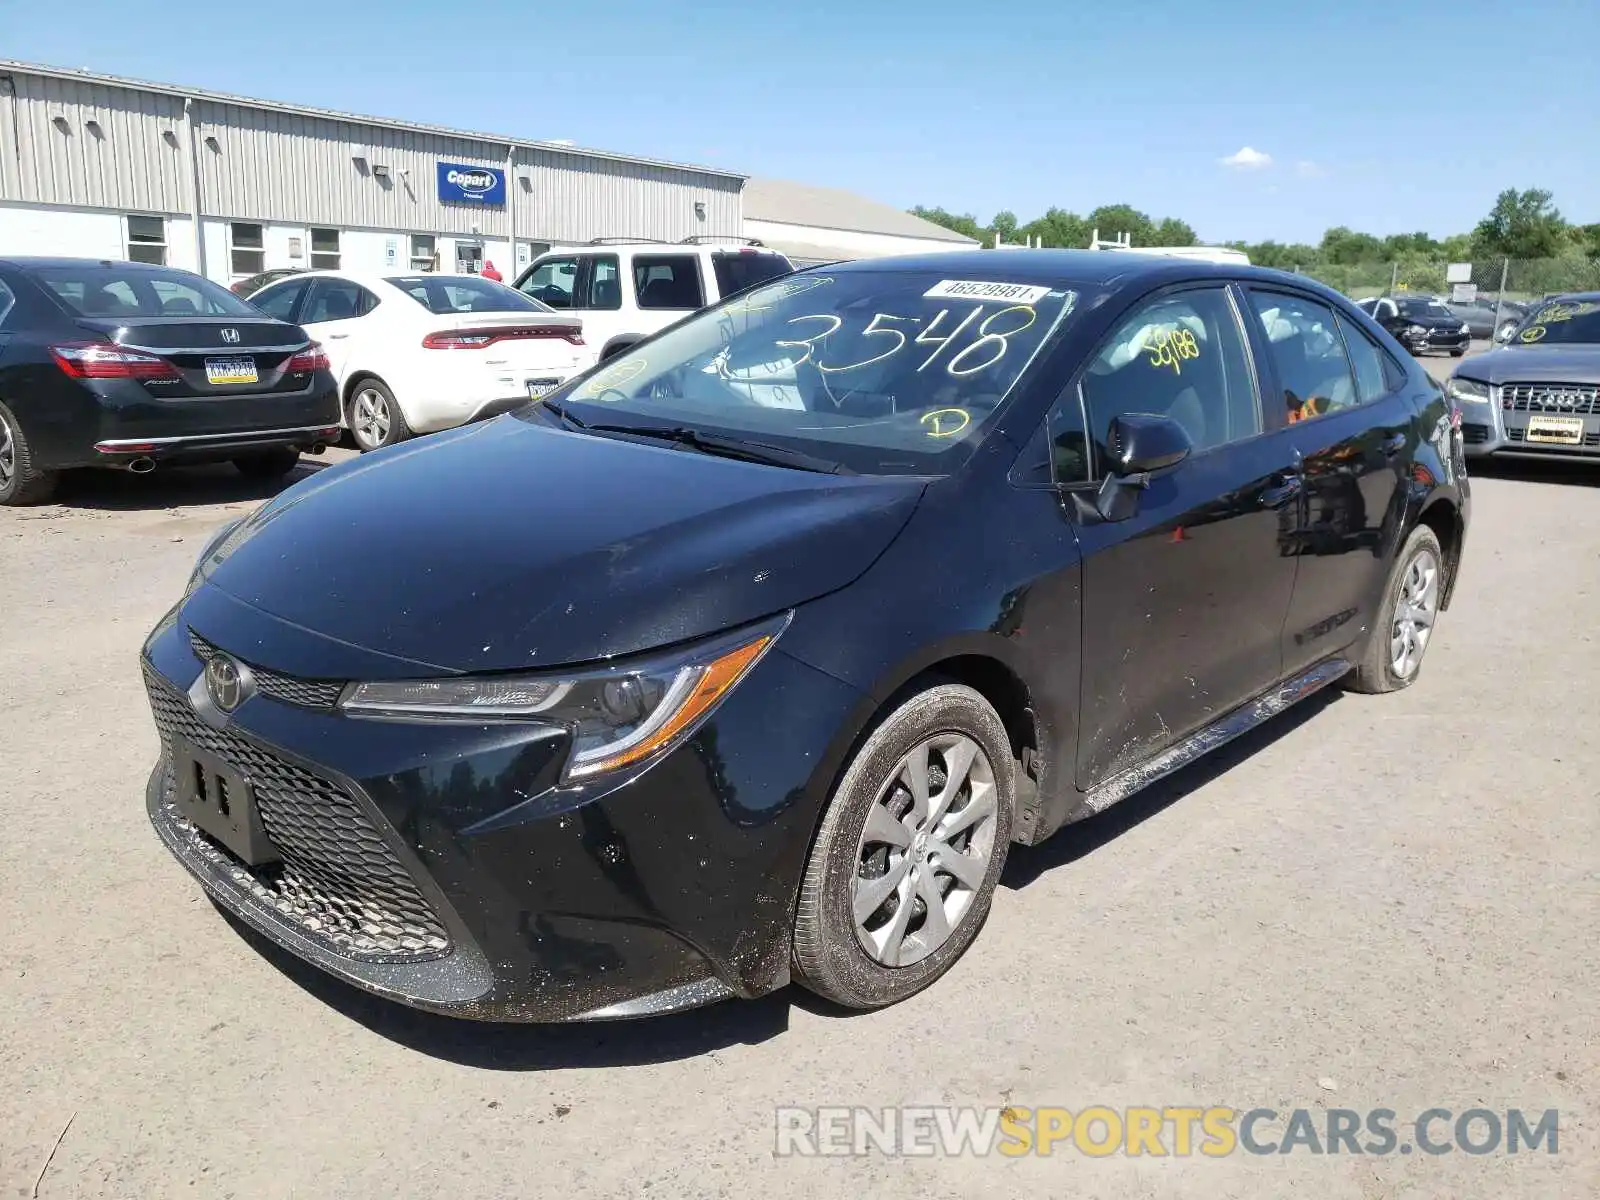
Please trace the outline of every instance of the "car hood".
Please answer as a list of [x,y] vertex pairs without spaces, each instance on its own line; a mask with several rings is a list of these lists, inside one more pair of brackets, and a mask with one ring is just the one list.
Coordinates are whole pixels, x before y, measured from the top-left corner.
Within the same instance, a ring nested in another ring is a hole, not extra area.
[[1600,345],[1585,344],[1566,346],[1503,347],[1465,360],[1457,371],[1460,375],[1490,384],[1510,382],[1537,382],[1600,383]]
[[[390,676],[416,667],[448,672],[526,669],[597,660],[709,634],[800,604],[850,583],[866,570],[904,527],[926,483],[920,479],[836,476],[712,457],[697,452],[567,432],[515,417],[503,417],[341,463],[293,487],[252,516],[190,604],[198,618],[226,611],[246,623],[245,609],[274,618],[270,641],[281,644],[288,625],[324,644],[324,659],[306,643],[292,651],[293,665],[273,654],[260,664],[285,668],[355,662],[351,649],[367,650],[372,668]],[[198,631],[248,658],[247,647],[223,639],[227,630],[192,620]],[[215,588],[243,605],[205,601]]]

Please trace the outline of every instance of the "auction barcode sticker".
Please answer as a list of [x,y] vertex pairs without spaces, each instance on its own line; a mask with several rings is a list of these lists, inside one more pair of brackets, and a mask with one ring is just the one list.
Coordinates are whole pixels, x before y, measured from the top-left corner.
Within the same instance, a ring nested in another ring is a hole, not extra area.
[[1032,306],[1049,294],[1050,287],[1014,283],[968,280],[943,280],[924,293],[926,298],[944,298],[1002,302]]

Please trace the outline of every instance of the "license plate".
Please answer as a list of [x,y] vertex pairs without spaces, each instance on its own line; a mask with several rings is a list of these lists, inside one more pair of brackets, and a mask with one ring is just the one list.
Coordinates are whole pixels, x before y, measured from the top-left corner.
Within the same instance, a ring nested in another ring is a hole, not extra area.
[[257,368],[253,357],[231,357],[229,358],[206,358],[205,365],[208,383],[215,385],[240,384],[255,384],[259,379]]
[[1529,420],[1525,436],[1527,441],[1554,444],[1574,445],[1582,443],[1585,421],[1580,417],[1566,417],[1532,416]]
[[263,827],[249,778],[213,755],[174,735],[171,744],[175,802],[183,816],[250,867],[278,861],[279,856]]
[[529,379],[525,381],[528,394],[530,399],[538,399],[550,393],[560,386],[562,381],[558,379]]

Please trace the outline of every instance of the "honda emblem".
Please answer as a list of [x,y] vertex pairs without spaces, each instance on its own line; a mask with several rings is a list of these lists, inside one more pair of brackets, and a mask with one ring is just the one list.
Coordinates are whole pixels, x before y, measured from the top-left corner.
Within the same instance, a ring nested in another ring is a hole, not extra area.
[[226,343],[235,344],[240,342],[240,334],[237,329],[229,327],[225,327],[220,332],[221,339]]

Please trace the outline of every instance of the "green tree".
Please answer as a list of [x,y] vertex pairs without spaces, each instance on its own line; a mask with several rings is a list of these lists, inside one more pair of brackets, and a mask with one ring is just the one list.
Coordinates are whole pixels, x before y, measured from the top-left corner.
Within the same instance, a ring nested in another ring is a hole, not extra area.
[[1382,243],[1373,235],[1356,232],[1347,227],[1339,226],[1326,230],[1320,243],[1321,259],[1330,264],[1341,265],[1353,265],[1358,263],[1378,261],[1384,258]]
[[1057,207],[1052,207],[1044,214],[1022,227],[1019,233],[1028,238],[1038,238],[1042,246],[1060,248],[1084,248],[1088,245],[1091,231],[1084,219],[1073,213]]
[[1152,237],[1154,227],[1149,216],[1127,204],[1114,204],[1099,207],[1090,212],[1085,220],[1091,231],[1098,228],[1101,238],[1112,239],[1121,234],[1129,235],[1134,246],[1159,244]]
[[918,206],[911,209],[912,214],[943,227],[981,241],[985,241],[985,231],[971,214],[952,214],[942,208],[927,208]]
[[1538,188],[1520,192],[1515,189],[1506,189],[1500,193],[1488,216],[1478,224],[1472,236],[1477,253],[1523,259],[1554,257],[1569,243],[1567,224],[1553,204],[1553,194]]
[[1193,228],[1186,222],[1180,219],[1168,217],[1156,222],[1151,235],[1151,244],[1164,247],[1195,246],[1199,240]]
[[[1003,210],[995,214],[991,222],[988,231],[992,235],[997,235],[1003,243],[1012,243],[1017,242],[1018,222],[1016,215],[1008,210]],[[993,245],[994,237],[990,236],[987,243]]]

